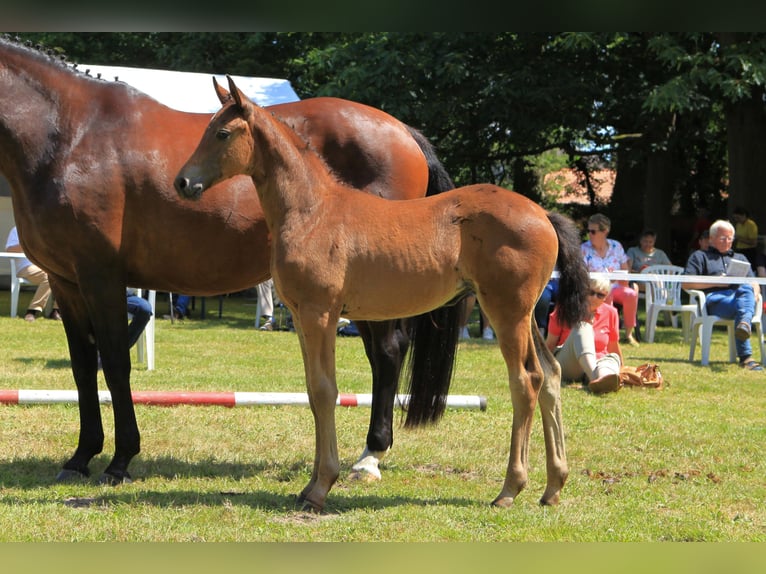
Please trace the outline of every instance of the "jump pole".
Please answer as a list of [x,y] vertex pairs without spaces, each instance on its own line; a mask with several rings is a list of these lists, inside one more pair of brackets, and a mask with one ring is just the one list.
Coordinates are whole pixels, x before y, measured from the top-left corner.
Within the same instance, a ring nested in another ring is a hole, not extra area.
[[[287,405],[309,406],[308,393],[270,392],[207,392],[201,391],[185,392],[151,391],[133,391],[132,396],[134,404],[162,406],[192,405],[233,407],[242,406]],[[0,390],[0,404],[22,405],[43,404],[78,403],[78,395],[76,390],[25,390]],[[487,400],[485,396],[471,395],[448,395],[446,403],[447,408],[486,410]],[[354,407],[370,407],[372,403],[372,394],[354,394],[340,393],[336,402],[337,406]],[[99,391],[99,403],[104,404],[112,404],[110,391]],[[409,395],[400,395],[396,397],[396,405],[408,405]]]

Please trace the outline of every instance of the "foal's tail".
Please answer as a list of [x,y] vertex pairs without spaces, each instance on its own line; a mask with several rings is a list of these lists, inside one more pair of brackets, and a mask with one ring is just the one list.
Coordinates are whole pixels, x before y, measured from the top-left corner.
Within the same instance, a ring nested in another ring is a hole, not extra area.
[[559,318],[564,324],[573,325],[588,317],[589,275],[580,248],[581,243],[578,229],[571,219],[559,213],[549,212],[548,217],[556,232],[559,244],[557,263],[559,274],[559,288],[557,306]]
[[[407,385],[410,396],[405,423],[407,427],[423,426],[428,423],[437,422],[443,414],[446,407],[446,400],[452,378],[458,342],[462,304],[463,298],[456,304],[442,307],[409,320],[410,347],[407,368]],[[417,130],[408,126],[409,131],[426,157],[429,174],[427,196],[434,195],[453,189],[455,185],[440,161],[432,144]]]

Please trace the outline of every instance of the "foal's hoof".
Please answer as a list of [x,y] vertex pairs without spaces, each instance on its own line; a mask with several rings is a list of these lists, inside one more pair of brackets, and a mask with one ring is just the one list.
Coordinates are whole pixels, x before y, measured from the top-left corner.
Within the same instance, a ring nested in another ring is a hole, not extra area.
[[546,497],[541,498],[539,502],[541,506],[555,506],[559,504],[560,500],[560,496],[558,493],[554,495],[546,498]]
[[56,482],[61,482],[65,483],[70,482],[77,482],[82,481],[88,478],[90,473],[86,468],[85,471],[81,471],[70,469],[62,469],[56,477]]
[[514,499],[513,497],[498,497],[492,502],[492,506],[500,508],[509,508],[513,505]]
[[300,511],[315,514],[321,514],[323,511],[323,505],[318,505],[308,500],[304,495],[300,495],[297,500],[297,503],[300,507]]
[[99,480],[99,484],[103,485],[112,486],[117,486],[123,484],[131,484],[132,480],[131,476],[127,472],[117,475],[105,472],[100,476]]

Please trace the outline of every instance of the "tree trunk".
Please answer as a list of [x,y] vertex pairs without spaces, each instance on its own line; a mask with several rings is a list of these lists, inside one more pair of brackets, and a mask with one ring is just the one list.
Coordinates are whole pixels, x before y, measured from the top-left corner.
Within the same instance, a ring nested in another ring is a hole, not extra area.
[[657,233],[656,247],[664,250],[670,257],[671,251],[671,220],[675,190],[674,185],[674,164],[671,153],[665,150],[661,150],[650,154],[647,164],[646,177],[646,183],[644,191],[644,202],[642,211],[644,226],[653,228]]
[[620,151],[617,156],[617,169],[614,188],[608,211],[608,215],[612,221],[612,229],[609,236],[622,242],[626,250],[638,236],[644,224],[643,219],[643,200],[646,177],[646,164],[641,150],[634,148]]
[[766,233],[766,202],[764,202],[764,188],[766,184],[766,112],[763,99],[764,95],[763,90],[754,90],[750,98],[734,103],[727,107],[726,114],[729,178],[729,199],[727,211],[729,217],[736,206],[744,206],[750,213],[751,217],[758,225],[760,234]]

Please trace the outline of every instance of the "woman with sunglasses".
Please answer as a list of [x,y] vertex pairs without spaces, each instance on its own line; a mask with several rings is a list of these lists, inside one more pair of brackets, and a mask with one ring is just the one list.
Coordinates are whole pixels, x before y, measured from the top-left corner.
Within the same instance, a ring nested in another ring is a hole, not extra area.
[[[587,227],[589,239],[582,243],[581,248],[587,269],[591,272],[608,272],[620,270],[629,271],[630,262],[621,243],[608,237],[611,226],[609,218],[602,214],[594,214],[589,218]],[[627,281],[618,281],[612,284],[607,300],[608,304],[614,302],[622,306],[625,332],[625,341],[632,346],[639,346],[633,334],[637,322],[638,292],[629,286]]]
[[590,318],[586,321],[582,321],[572,328],[559,322],[556,308],[549,317],[546,345],[554,354],[562,369],[562,380],[575,381],[584,378],[588,381],[588,388],[591,392],[600,393],[619,390],[619,374],[623,359],[619,341],[619,320],[616,308],[606,302],[610,288],[610,281],[605,275],[592,274],[590,280],[590,292],[589,296]]

